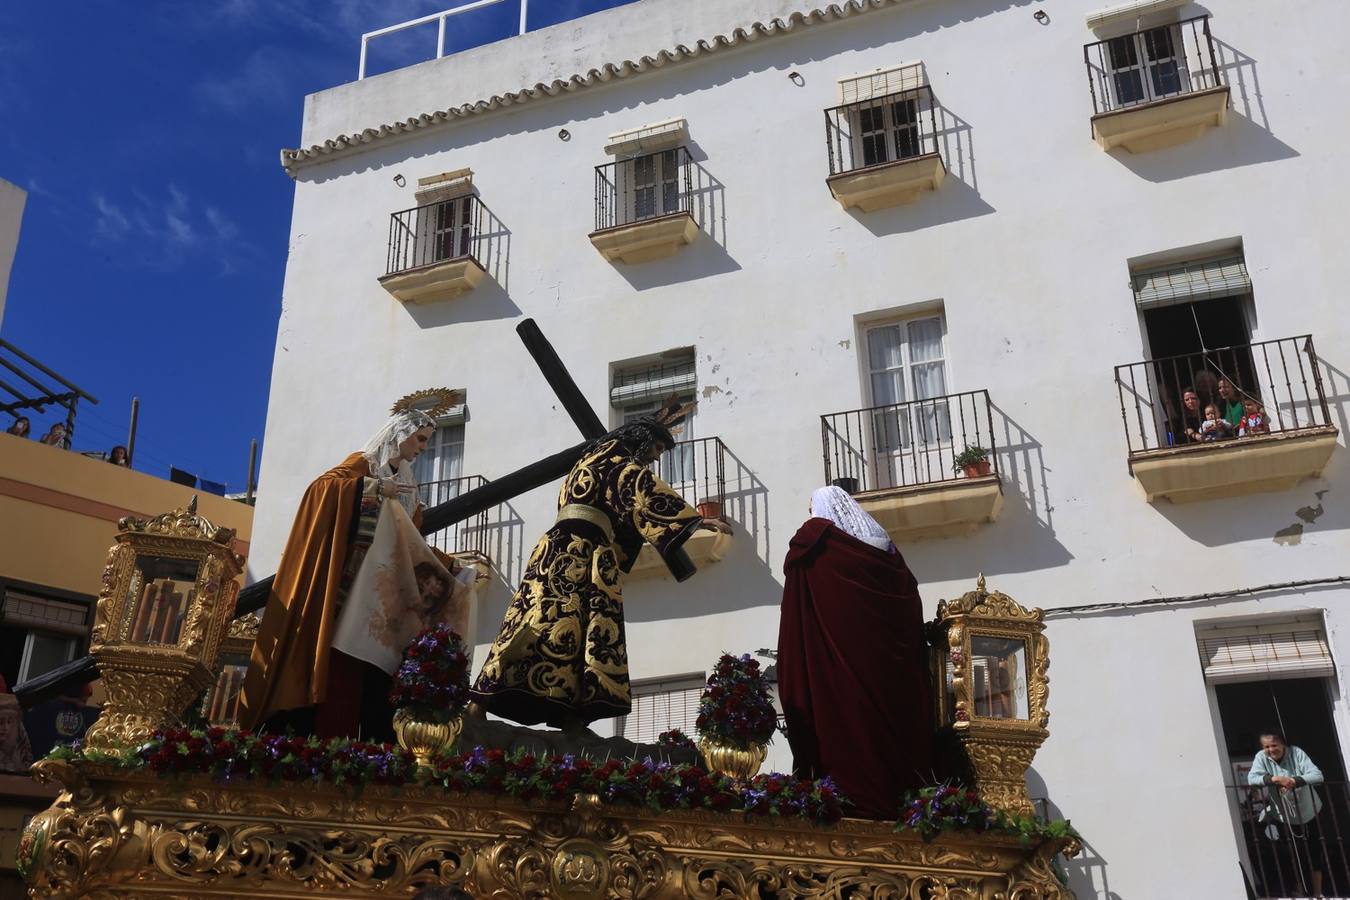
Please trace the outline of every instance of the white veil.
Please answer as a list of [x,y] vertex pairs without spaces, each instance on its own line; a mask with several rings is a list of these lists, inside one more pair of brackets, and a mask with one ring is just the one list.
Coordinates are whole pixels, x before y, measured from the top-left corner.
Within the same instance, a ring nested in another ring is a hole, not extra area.
[[887,532],[876,520],[863,510],[847,492],[836,486],[825,486],[814,491],[811,498],[811,516],[828,519],[842,530],[854,537],[879,549],[890,551],[894,546]]
[[[425,427],[435,428],[435,420],[421,410],[408,410],[392,415],[364,446],[362,452],[370,466],[372,477],[385,477],[386,468],[392,463],[395,471],[394,478],[401,483],[416,485],[416,481],[410,464],[398,457],[400,444],[417,431]],[[411,516],[418,505],[418,495],[415,491],[398,496],[400,501]]]

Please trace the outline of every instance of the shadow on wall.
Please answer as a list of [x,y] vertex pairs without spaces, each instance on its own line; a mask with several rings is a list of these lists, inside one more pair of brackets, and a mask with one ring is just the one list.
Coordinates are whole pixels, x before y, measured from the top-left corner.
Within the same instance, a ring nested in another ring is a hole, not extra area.
[[689,246],[681,248],[674,256],[661,260],[631,265],[620,262],[612,264],[634,289],[640,291],[655,287],[698,280],[707,277],[740,270],[740,266],[728,251],[725,187],[703,164],[708,158],[706,153],[692,140],[688,145],[691,162],[689,209],[702,232]]
[[509,295],[509,277],[512,231],[483,204],[486,214],[482,232],[475,237],[474,256],[486,271],[487,275],[475,289],[454,298],[426,304],[403,303],[404,309],[420,327],[424,329],[469,322],[521,317],[522,312]]
[[1330,423],[1340,430],[1339,442],[1320,478],[1308,478],[1289,490],[1218,500],[1178,504],[1162,501],[1151,504],[1157,513],[1193,540],[1210,547],[1255,540],[1270,540],[1284,547],[1297,546],[1312,533],[1350,529],[1350,504],[1338,498],[1332,486],[1350,481],[1350,457],[1344,445],[1350,422],[1350,375],[1318,356],[1322,387],[1326,398]]
[[995,429],[997,469],[1003,484],[1004,509],[997,521],[978,527],[974,533],[959,539],[922,541],[900,548],[920,582],[975,580],[979,574],[993,575],[1040,570],[1066,565],[1074,557],[1056,537],[1053,522],[1054,509],[1048,485],[1049,469],[1045,464],[1043,446],[1004,410],[991,403]]
[[936,142],[946,169],[946,178],[937,190],[924,192],[910,204],[869,213],[853,208],[847,210],[851,216],[876,236],[913,232],[921,229],[991,214],[996,210],[979,196],[973,141],[973,130],[968,122],[938,103],[934,92],[934,112],[937,119]]
[[480,588],[478,596],[479,605],[475,641],[479,644],[490,643],[496,638],[511,598],[523,575],[525,540],[523,519],[508,502],[489,510],[486,528],[486,551],[494,564],[489,582]]
[[[1081,851],[1073,858],[1058,857],[1067,875],[1070,887],[1079,900],[1120,900],[1120,895],[1110,889],[1107,860],[1087,841],[1083,839]],[[1028,792],[1039,813],[1050,820],[1070,818],[1049,797],[1049,790],[1042,776],[1033,766],[1027,770],[1026,780]]]
[[1122,149],[1111,150],[1111,155],[1137,175],[1152,182],[1165,182],[1200,174],[1298,157],[1298,152],[1275,136],[1270,127],[1254,59],[1215,38],[1214,44],[1217,61],[1225,82],[1230,88],[1230,109],[1227,121],[1222,127],[1209,129],[1200,139],[1172,148],[1141,154],[1132,154]]
[[[729,554],[721,561],[705,564],[690,581],[679,585],[665,573],[631,580],[625,584],[625,617],[631,621],[644,622],[693,617],[764,606],[778,606],[781,602],[782,585],[772,574],[774,560],[770,537],[767,488],[743,462],[729,448],[725,452],[725,488],[723,512],[733,528],[733,540]],[[803,522],[807,516],[805,497],[803,503]]]

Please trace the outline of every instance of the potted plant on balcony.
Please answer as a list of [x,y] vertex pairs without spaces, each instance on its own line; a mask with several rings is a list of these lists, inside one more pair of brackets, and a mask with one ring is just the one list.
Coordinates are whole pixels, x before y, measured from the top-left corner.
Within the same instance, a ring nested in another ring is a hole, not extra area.
[[389,700],[397,709],[392,723],[400,746],[413,753],[419,766],[429,766],[433,756],[450,751],[462,728],[461,714],[468,700],[468,658],[461,638],[453,629],[443,624],[422,631],[408,645],[390,691]]
[[989,475],[991,470],[988,455],[989,451],[982,447],[968,444],[961,453],[954,458],[953,472],[964,472],[966,477],[971,478]]

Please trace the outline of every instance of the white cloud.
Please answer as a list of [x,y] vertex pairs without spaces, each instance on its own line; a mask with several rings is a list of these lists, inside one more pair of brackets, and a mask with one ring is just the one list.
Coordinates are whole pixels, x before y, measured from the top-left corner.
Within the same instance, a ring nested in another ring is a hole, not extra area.
[[188,262],[192,255],[209,246],[212,260],[227,274],[237,270],[238,258],[255,252],[254,246],[242,238],[240,227],[216,206],[199,204],[187,193],[173,183],[166,185],[164,198],[151,197],[134,188],[130,189],[130,199],[123,202],[115,202],[102,193],[94,193],[91,198],[95,211],[95,240],[104,244],[117,245],[119,249],[138,248],[141,252],[119,254],[119,258],[144,261],[156,268],[174,268]]

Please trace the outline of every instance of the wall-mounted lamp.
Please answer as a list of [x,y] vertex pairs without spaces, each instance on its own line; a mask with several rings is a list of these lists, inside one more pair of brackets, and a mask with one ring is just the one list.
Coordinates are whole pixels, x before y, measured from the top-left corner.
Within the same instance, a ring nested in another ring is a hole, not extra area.
[[1037,10],[1033,15],[1034,19],[1041,25],[1048,25],[1050,21],[1049,15],[1043,10]]
[[571,136],[569,131],[564,128],[559,130],[558,134],[558,138],[563,141],[569,141]]
[[397,186],[401,188],[406,185],[406,180],[404,176],[400,174],[396,174],[393,179]]
[[800,87],[805,85],[804,77],[798,72],[796,70],[789,72],[787,77],[796,85]]

